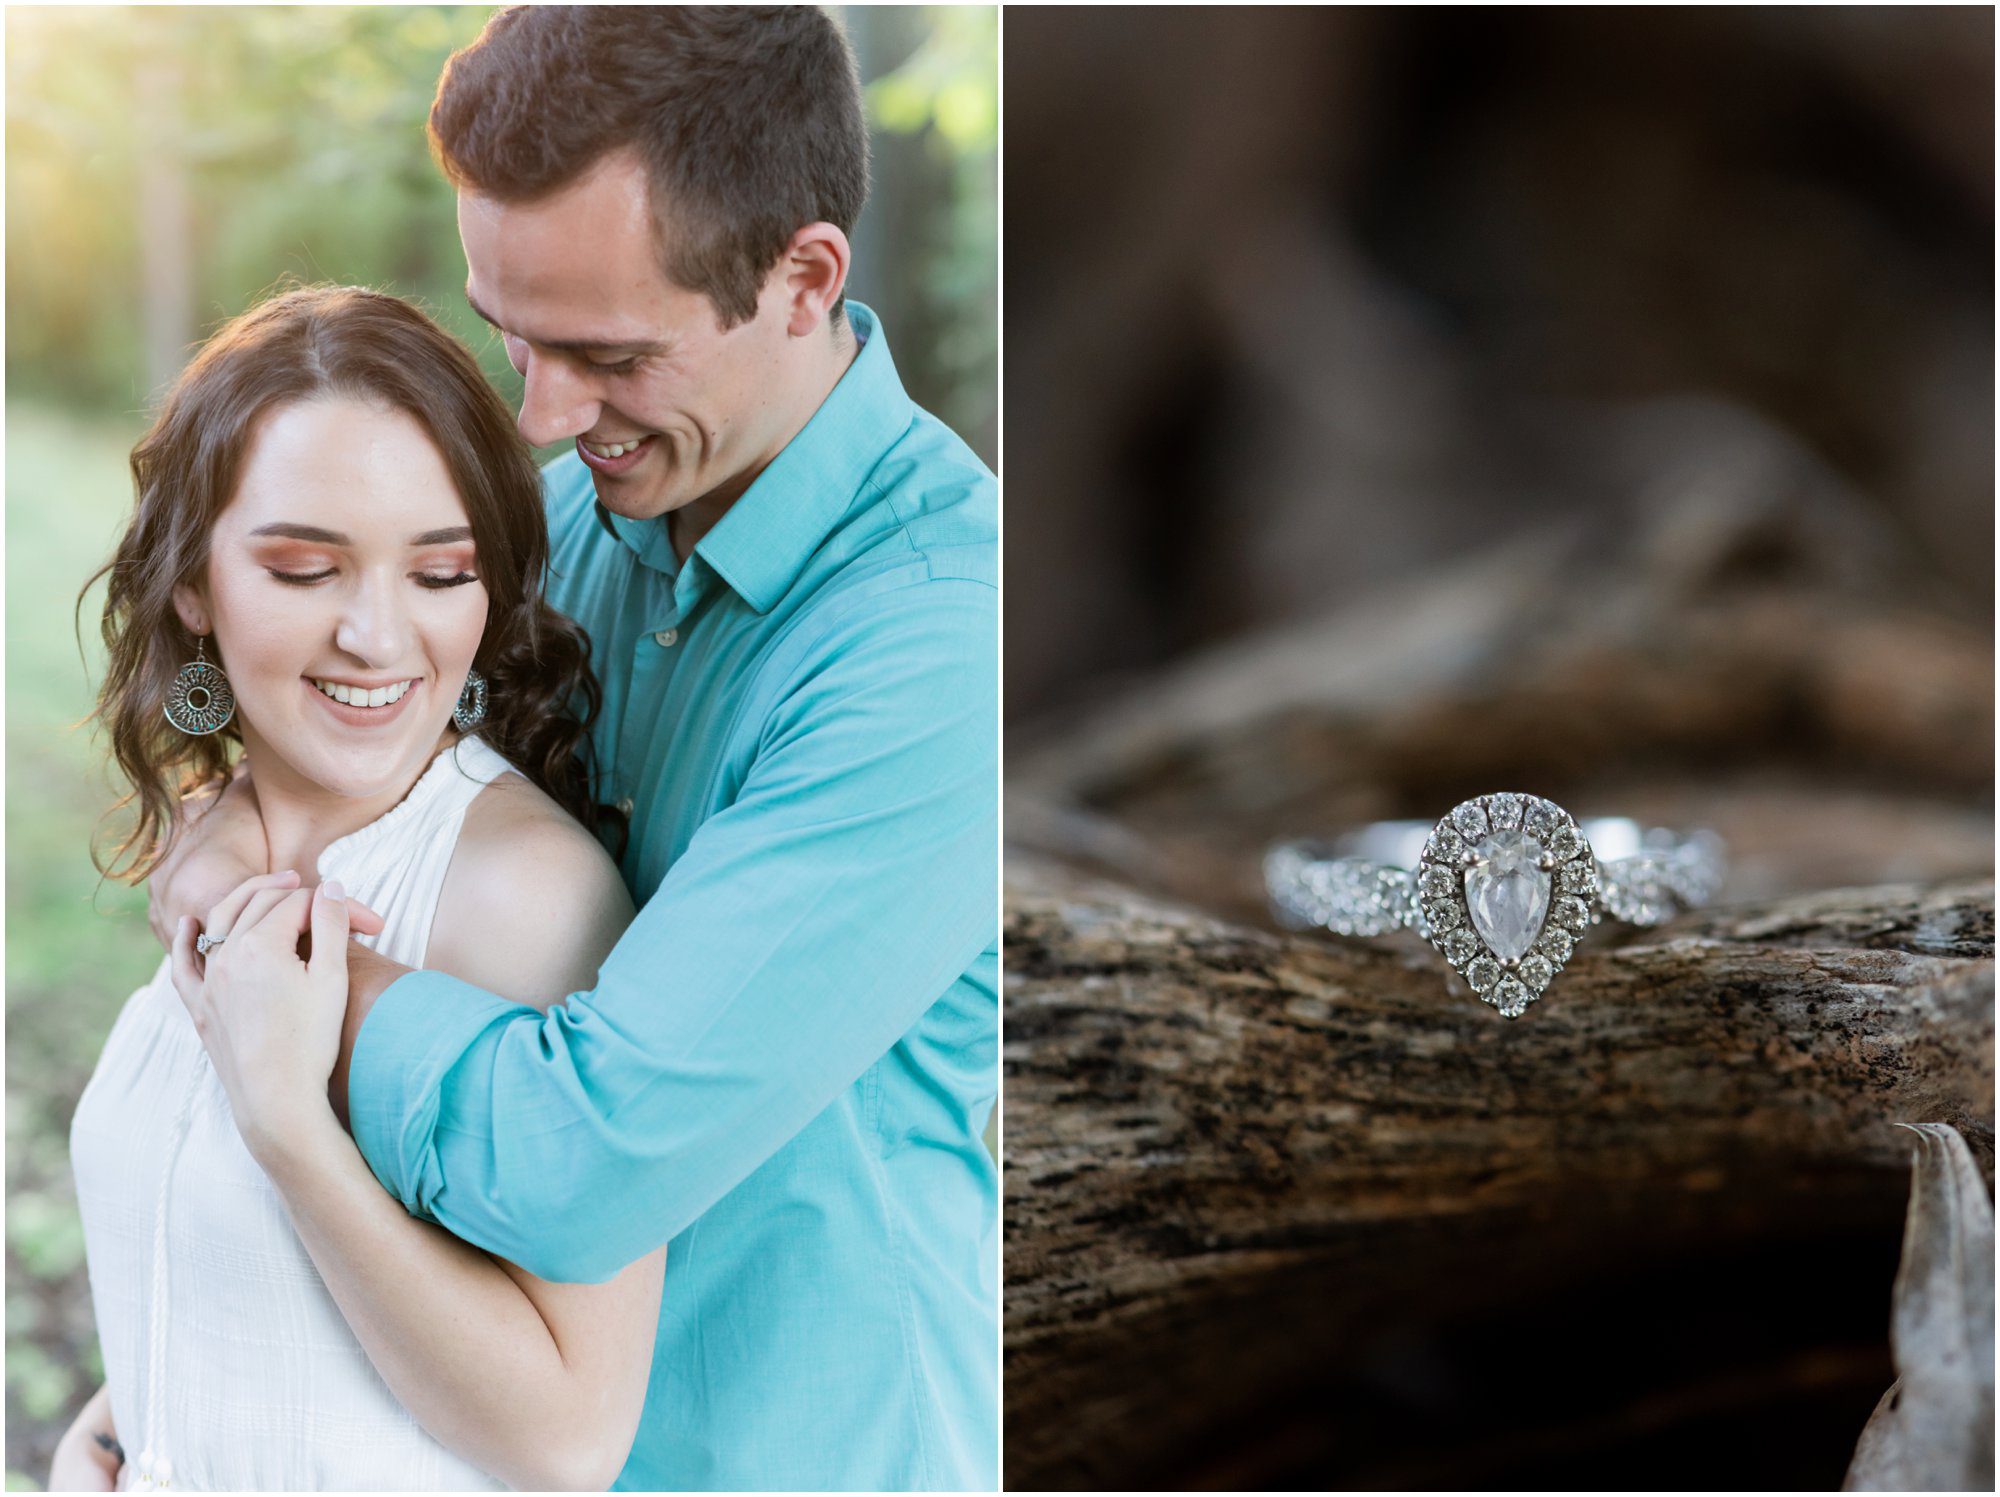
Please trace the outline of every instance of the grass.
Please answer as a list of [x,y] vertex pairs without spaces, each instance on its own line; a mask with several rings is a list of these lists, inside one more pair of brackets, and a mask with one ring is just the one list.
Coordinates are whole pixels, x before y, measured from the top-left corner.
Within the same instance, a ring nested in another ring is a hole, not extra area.
[[101,1377],[68,1160],[68,1122],[118,1008],[159,959],[144,918],[144,893],[101,882],[88,854],[92,829],[114,797],[99,746],[76,723],[89,712],[98,662],[93,608],[84,610],[85,653],[80,655],[71,619],[78,589],[109,553],[132,500],[125,458],[140,429],[137,421],[72,414],[16,400],[7,409],[6,667],[9,685],[6,739],[7,1214],[7,1488],[38,1489],[60,1431]]

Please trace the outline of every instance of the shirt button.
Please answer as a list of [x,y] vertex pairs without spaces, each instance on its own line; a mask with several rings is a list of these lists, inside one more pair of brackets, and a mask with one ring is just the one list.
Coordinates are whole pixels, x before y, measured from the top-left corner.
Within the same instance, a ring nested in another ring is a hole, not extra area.
[[654,641],[663,648],[671,648],[678,642],[678,629],[671,628],[654,634]]
[[618,811],[627,816],[631,816],[634,808],[633,798],[627,797],[621,799],[617,804]]

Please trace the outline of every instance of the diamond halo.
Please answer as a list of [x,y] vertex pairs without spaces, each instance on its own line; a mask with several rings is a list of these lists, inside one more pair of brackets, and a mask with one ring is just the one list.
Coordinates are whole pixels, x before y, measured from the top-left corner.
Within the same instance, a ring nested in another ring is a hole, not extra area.
[[1572,956],[1576,939],[1598,918],[1601,873],[1594,854],[1573,817],[1554,803],[1532,795],[1504,791],[1464,801],[1440,819],[1424,847],[1415,877],[1421,904],[1418,928],[1482,998],[1508,1019],[1519,1018],[1542,994]]

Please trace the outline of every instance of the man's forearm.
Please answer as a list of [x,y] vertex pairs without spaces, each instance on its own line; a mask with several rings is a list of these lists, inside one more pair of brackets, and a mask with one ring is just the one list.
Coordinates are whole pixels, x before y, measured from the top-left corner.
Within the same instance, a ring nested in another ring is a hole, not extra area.
[[390,984],[411,970],[351,941],[349,945],[349,993],[339,1052],[329,1080],[329,1099],[338,1118],[344,1127],[350,1127],[348,1104],[349,1071],[357,1037],[375,1003]]

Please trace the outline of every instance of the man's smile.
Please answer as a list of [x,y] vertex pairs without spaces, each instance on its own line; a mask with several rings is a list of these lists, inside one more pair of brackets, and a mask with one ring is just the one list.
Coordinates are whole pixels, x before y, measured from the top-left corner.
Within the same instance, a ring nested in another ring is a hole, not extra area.
[[591,442],[585,439],[577,439],[595,455],[606,458],[615,458],[640,446],[646,438],[636,437],[620,441],[608,442]]
[[656,439],[653,435],[627,441],[607,444],[592,443],[578,437],[576,446],[586,464],[594,470],[612,476],[622,475],[637,464],[652,447]]

